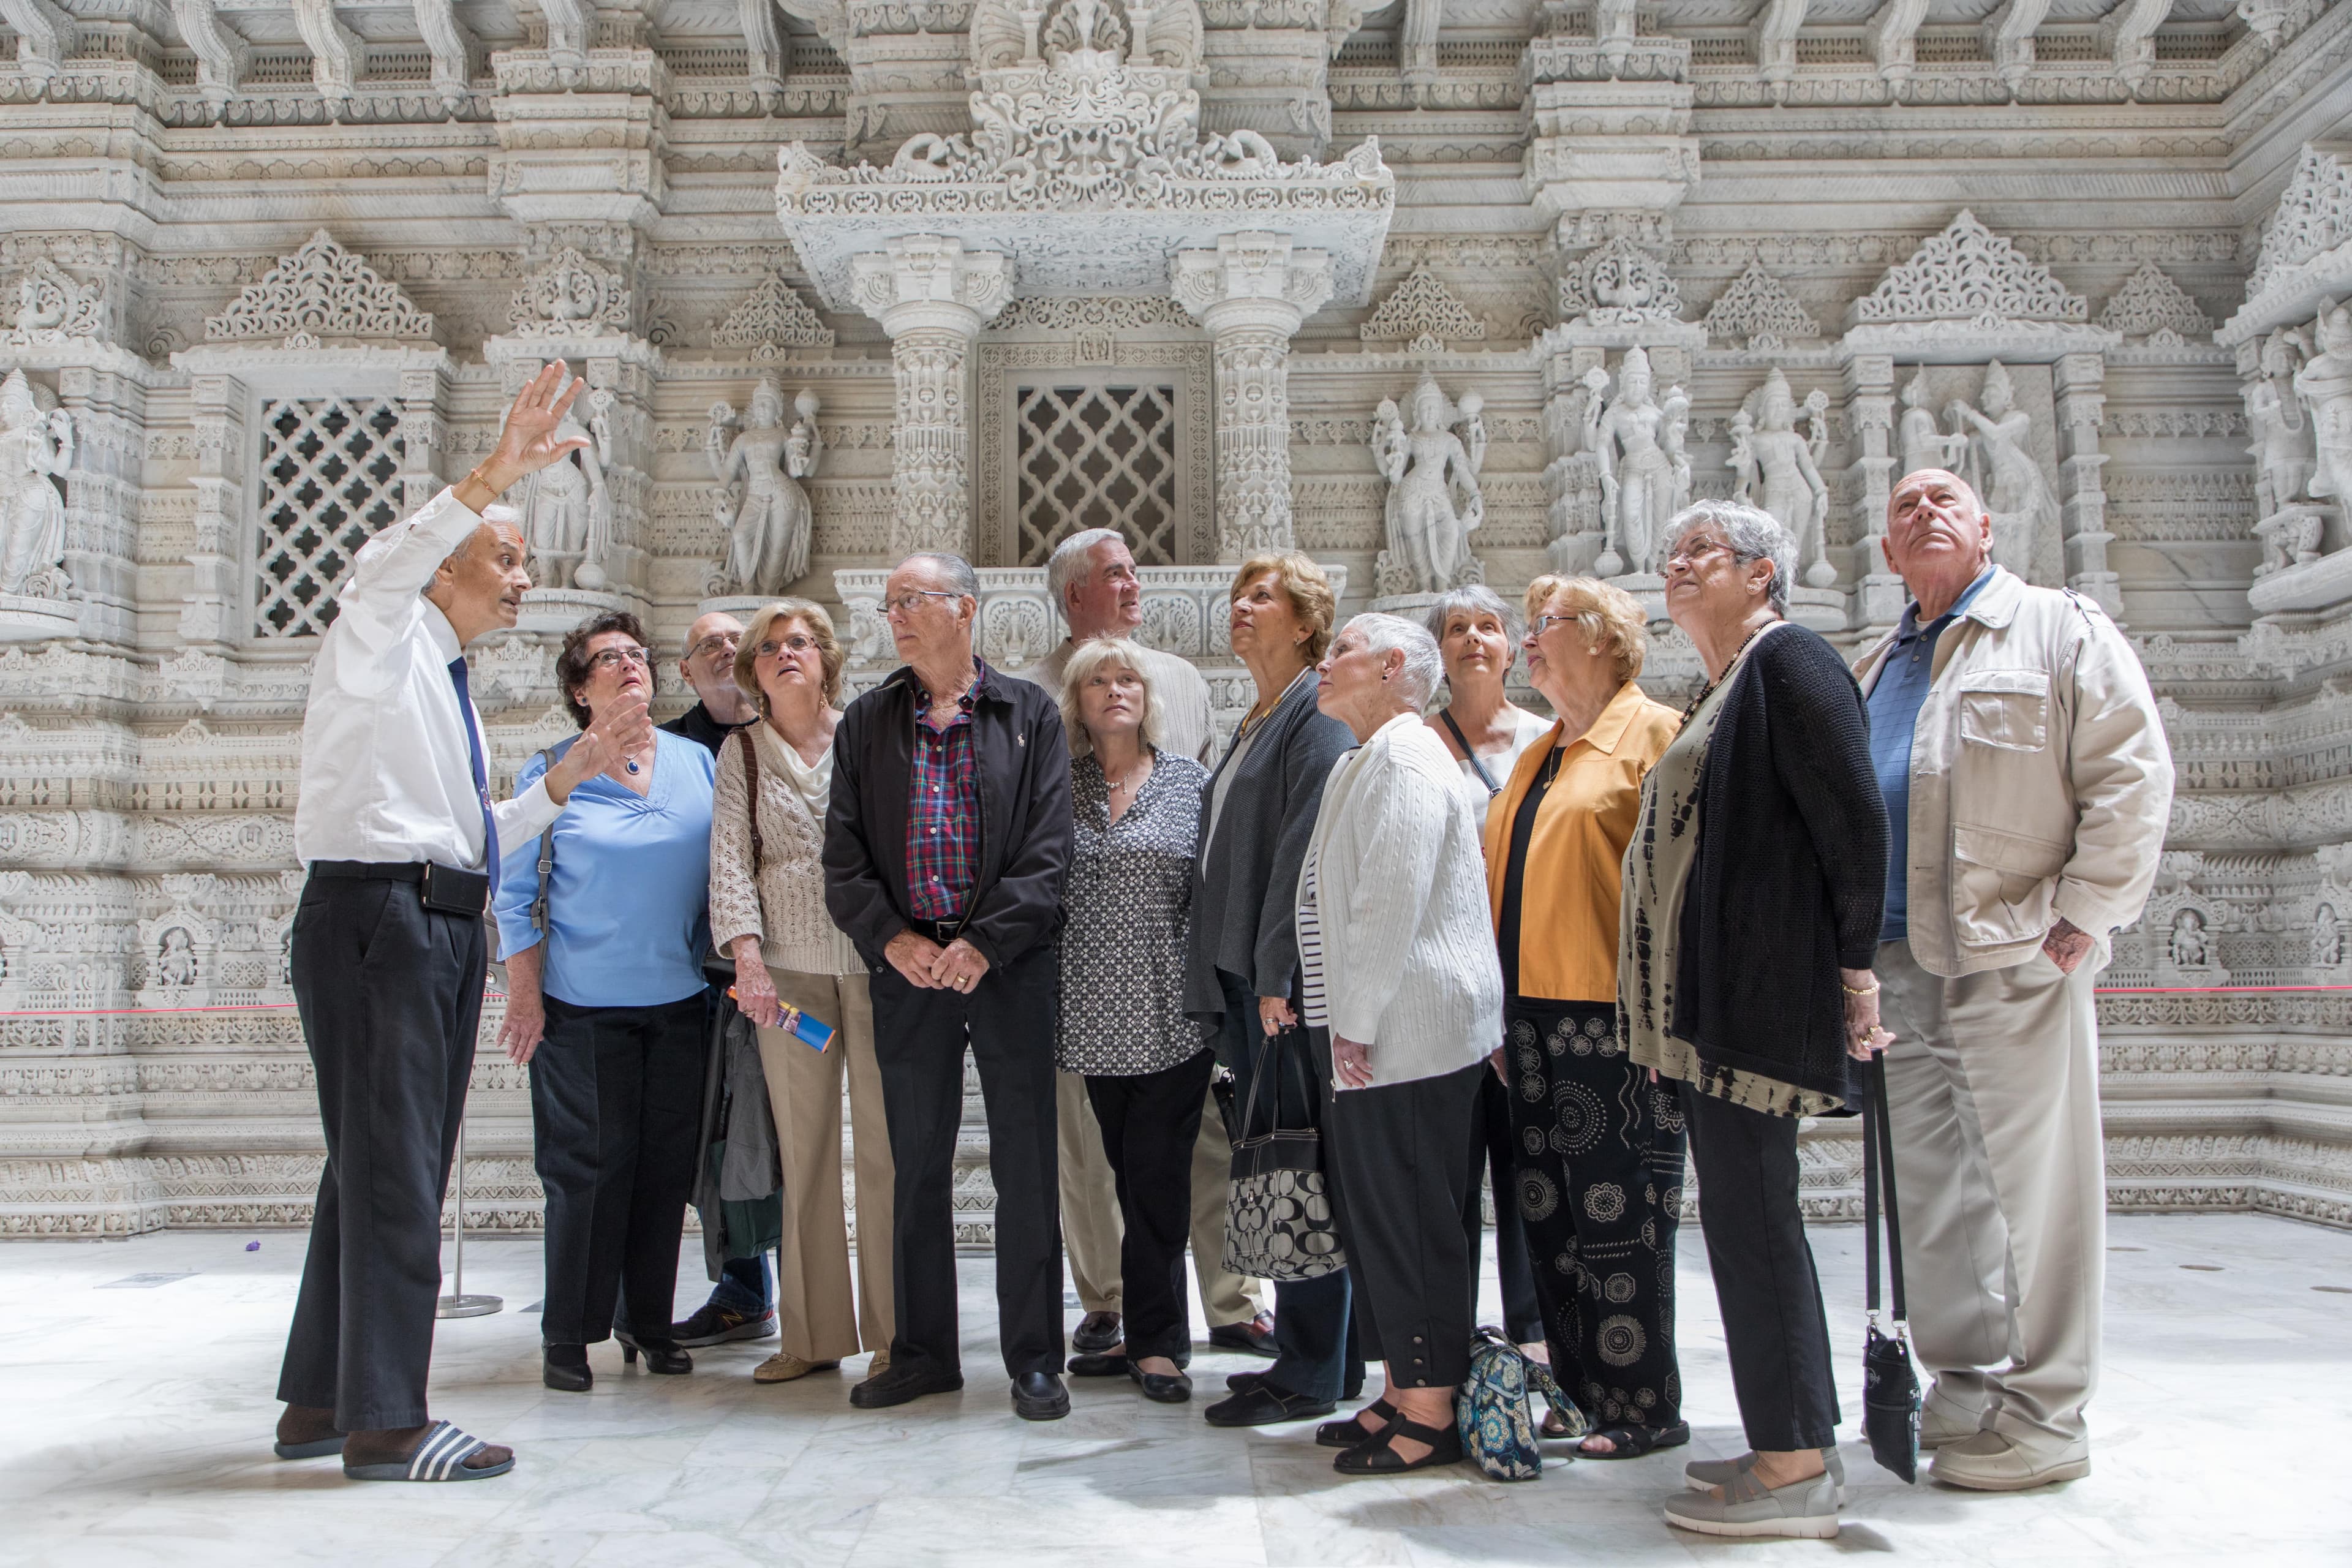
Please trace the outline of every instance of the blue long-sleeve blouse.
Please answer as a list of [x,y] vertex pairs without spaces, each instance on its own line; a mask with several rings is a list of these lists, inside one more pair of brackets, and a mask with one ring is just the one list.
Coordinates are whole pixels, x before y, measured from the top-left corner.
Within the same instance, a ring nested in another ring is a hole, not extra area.
[[[545,994],[576,1006],[646,1006],[680,1001],[701,990],[715,761],[708,749],[689,741],[658,733],[652,782],[645,797],[600,774],[575,787],[555,826],[546,932],[533,929],[530,913],[537,892],[539,839],[504,847],[497,912],[502,961],[547,939],[541,986]],[[517,775],[519,792],[544,774],[545,764],[535,756]]]

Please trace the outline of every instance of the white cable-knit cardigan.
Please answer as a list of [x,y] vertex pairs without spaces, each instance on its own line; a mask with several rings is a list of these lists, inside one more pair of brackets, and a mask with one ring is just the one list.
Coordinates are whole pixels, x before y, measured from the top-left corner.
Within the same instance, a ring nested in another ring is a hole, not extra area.
[[1448,750],[1415,714],[1399,715],[1335,764],[1325,790],[1307,858],[1316,868],[1312,905],[1321,933],[1324,984],[1332,1035],[1366,1045],[1376,1085],[1401,1083],[1456,1070],[1486,1057],[1501,1041],[1502,978],[1495,942],[1477,812]]

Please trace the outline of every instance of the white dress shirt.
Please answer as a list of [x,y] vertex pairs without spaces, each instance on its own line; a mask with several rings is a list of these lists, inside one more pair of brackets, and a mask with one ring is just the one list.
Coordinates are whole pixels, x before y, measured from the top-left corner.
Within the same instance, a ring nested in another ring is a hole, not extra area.
[[[486,866],[483,816],[473,781],[467,725],[448,665],[462,650],[444,613],[422,595],[440,564],[480,527],[482,518],[445,489],[412,518],[387,527],[360,550],[338,595],[339,611],[316,657],[302,734],[300,784],[295,823],[295,851],[301,861],[431,862],[477,871]],[[501,844],[508,847],[539,835],[562,810],[537,783],[516,798],[493,806]],[[474,723],[487,766],[489,749]]]

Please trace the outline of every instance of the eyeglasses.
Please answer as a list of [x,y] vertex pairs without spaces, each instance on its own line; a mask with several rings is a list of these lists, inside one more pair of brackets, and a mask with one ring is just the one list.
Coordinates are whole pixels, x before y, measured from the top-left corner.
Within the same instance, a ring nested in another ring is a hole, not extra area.
[[1670,567],[1677,563],[1689,566],[1703,557],[1717,551],[1731,552],[1734,548],[1727,542],[1703,539],[1677,548],[1665,557],[1664,564]]
[[774,658],[780,653],[788,651],[795,655],[803,654],[819,647],[815,639],[804,634],[796,634],[786,637],[780,642],[773,639],[764,640],[757,646],[756,653],[759,658]]
[[883,602],[882,608],[886,615],[908,616],[912,614],[924,598],[959,599],[966,595],[950,591],[909,591]]
[[1541,638],[1552,626],[1580,620],[1577,615],[1556,615],[1543,614],[1536,616],[1531,624],[1529,633],[1530,638]]
[[643,668],[649,666],[649,653],[643,647],[607,648],[592,657],[588,662],[591,669],[601,672],[615,669],[625,663]]
[[696,643],[688,652],[688,658],[702,658],[722,651],[731,651],[740,646],[742,634],[739,632],[715,633]]

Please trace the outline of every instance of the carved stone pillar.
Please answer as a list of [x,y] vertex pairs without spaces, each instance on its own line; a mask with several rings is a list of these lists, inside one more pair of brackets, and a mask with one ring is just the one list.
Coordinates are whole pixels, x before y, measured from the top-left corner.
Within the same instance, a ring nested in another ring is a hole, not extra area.
[[181,613],[179,630],[184,643],[226,651],[240,638],[241,585],[238,581],[238,530],[244,512],[242,468],[247,444],[245,418],[249,396],[244,384],[232,375],[215,374],[194,375],[191,384],[196,456],[194,547],[188,559],[192,570]]
[[2062,520],[2066,580],[2070,586],[2098,603],[2110,616],[2122,620],[2119,574],[2109,569],[2105,549],[2112,535],[2105,527],[2104,455],[2100,450],[2100,429],[2104,414],[2104,358],[2095,353],[2062,355],[2054,368],[2055,410],[2061,435]]
[[137,493],[145,438],[145,388],[134,374],[85,364],[61,368],[57,378],[59,404],[73,421],[76,458],[68,479],[68,508],[65,567],[77,596],[82,599],[81,635],[91,640],[129,645],[135,637]]
[[1288,448],[1290,432],[1286,384],[1289,342],[1304,320],[1329,299],[1333,289],[1331,261],[1324,251],[1295,247],[1289,237],[1266,232],[1222,236],[1215,249],[1180,250],[1171,262],[1172,296],[1213,333],[1216,408],[1215,447],[1219,560],[1235,563],[1256,552],[1295,548]]
[[1856,608],[1862,626],[1873,631],[1893,628],[1907,600],[1901,580],[1887,565],[1882,545],[1896,458],[1892,448],[1895,395],[1894,362],[1890,355],[1864,353],[1850,358],[1844,368],[1845,409],[1852,432],[1846,489],[1856,507],[1853,578],[1860,585]]
[[1000,253],[965,250],[958,239],[921,236],[891,240],[886,250],[855,256],[853,289],[858,305],[880,323],[892,341],[896,399],[893,466],[897,504],[889,536],[889,550],[895,558],[918,551],[945,551],[971,559],[970,357],[978,332],[1010,299],[1013,272],[1009,258]]

